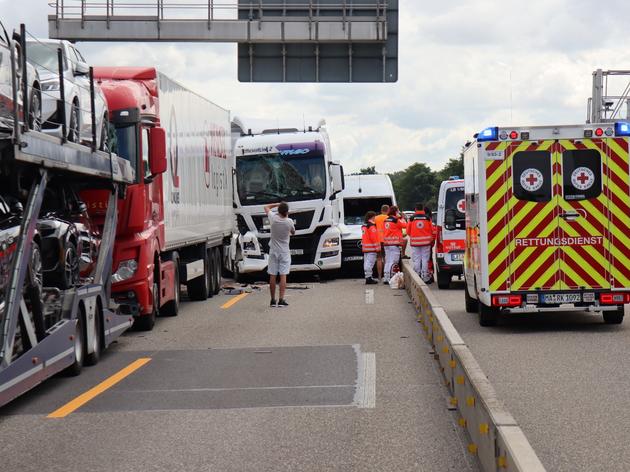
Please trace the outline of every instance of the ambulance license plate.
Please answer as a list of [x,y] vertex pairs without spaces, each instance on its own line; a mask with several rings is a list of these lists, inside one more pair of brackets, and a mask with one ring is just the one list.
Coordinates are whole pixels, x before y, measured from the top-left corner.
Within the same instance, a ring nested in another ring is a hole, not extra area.
[[548,304],[557,304],[574,303],[578,303],[582,302],[581,294],[577,293],[570,294],[547,294],[541,295],[541,303]]
[[361,261],[363,260],[363,256],[346,256],[348,257],[344,257],[343,260],[345,262],[357,261]]
[[291,255],[302,255],[304,254],[304,250],[302,249],[291,249],[290,252]]
[[452,261],[457,262],[461,262],[463,261],[464,253],[462,252],[453,252],[452,254],[451,252],[451,257]]

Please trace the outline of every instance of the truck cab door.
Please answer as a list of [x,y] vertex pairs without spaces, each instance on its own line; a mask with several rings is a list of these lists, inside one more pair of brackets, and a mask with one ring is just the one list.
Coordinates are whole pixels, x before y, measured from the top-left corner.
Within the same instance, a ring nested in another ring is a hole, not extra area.
[[555,165],[558,172],[558,180],[562,186],[562,193],[559,197],[559,233],[560,241],[559,250],[561,277],[561,290],[588,289],[607,289],[611,288],[610,263],[609,196],[607,191],[609,187],[609,150],[605,139],[585,139],[583,140],[560,140],[558,144],[557,161]]
[[558,248],[552,243],[558,235],[560,211],[558,205],[560,189],[554,173],[557,160],[557,143],[553,140],[513,142],[506,149],[506,158],[508,173],[506,193],[508,212],[504,231],[507,237],[508,281],[508,291],[548,290],[559,288],[560,280],[558,276],[559,263]]

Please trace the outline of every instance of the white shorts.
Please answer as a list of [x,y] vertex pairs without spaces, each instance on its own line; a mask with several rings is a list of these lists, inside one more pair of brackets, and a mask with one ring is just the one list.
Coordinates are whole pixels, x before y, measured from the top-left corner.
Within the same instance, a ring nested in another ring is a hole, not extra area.
[[273,254],[273,253],[269,255],[268,272],[269,275],[288,275],[290,271],[291,262],[291,258],[290,254]]

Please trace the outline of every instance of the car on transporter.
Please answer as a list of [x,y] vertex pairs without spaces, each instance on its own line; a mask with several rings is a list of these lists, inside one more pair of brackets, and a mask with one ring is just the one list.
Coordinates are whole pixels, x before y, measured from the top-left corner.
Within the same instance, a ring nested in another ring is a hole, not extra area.
[[[22,52],[18,41],[8,35],[4,26],[0,21],[0,132],[7,133],[13,131],[15,108],[12,75],[12,50],[18,79],[21,79],[24,72],[23,69]],[[31,65],[26,63],[26,76],[28,80],[27,91],[23,90],[22,80],[18,85],[17,101],[18,115],[22,121],[24,98],[27,97],[29,107],[28,124],[31,129],[40,130],[42,121],[42,116],[40,80],[37,70]]]
[[[58,137],[63,137],[63,127],[61,111],[58,105],[61,95],[61,85],[58,55],[58,48],[62,53],[62,59],[66,136],[69,141],[82,144],[91,144],[93,140],[92,133],[92,117],[89,66],[79,50],[70,41],[43,39],[29,39],[27,43],[27,58],[38,70],[41,80],[43,132]],[[94,83],[94,110],[96,125],[96,147],[101,150],[107,150],[109,133],[108,110],[105,97],[98,83]]]

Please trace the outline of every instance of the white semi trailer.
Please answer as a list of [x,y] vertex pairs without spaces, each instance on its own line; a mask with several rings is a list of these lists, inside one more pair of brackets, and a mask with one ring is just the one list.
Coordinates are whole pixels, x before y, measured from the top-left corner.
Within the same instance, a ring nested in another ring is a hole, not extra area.
[[269,223],[264,211],[265,205],[285,201],[290,205],[290,217],[295,221],[296,233],[291,239],[292,271],[332,271],[341,268],[341,236],[339,225],[341,211],[340,196],[344,183],[342,165],[332,158],[330,142],[323,119],[315,126],[290,127],[270,126],[234,117],[232,124],[232,133],[234,145],[234,204],[236,219],[236,230],[230,250],[229,268],[237,275],[264,271],[268,264],[268,256],[270,232]]

